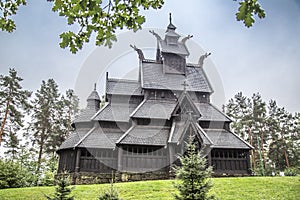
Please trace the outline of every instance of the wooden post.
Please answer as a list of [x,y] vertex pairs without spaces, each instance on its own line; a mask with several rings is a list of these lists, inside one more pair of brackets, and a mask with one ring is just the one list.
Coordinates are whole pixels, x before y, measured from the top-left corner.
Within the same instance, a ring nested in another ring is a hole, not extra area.
[[208,154],[208,165],[211,166],[212,166],[211,152],[211,150]]
[[118,154],[117,169],[120,173],[121,172],[123,167],[122,166],[123,151],[122,147],[118,147]]
[[76,155],[75,168],[75,173],[78,173],[80,170],[80,161],[81,149],[77,149]]
[[175,152],[173,144],[170,144],[169,147],[169,161],[170,167],[174,162],[174,156]]

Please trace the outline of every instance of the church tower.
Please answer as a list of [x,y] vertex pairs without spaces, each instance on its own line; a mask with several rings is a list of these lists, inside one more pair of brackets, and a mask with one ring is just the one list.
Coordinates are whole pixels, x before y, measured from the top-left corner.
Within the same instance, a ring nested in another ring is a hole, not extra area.
[[172,24],[172,18],[170,13],[169,24],[166,31],[165,38],[162,40],[160,36],[152,31],[151,33],[155,35],[158,41],[158,51],[156,51],[160,53],[160,60],[159,58],[158,60],[159,56],[157,56],[157,61],[158,61],[162,60],[164,73],[178,74],[182,74],[185,75],[186,73],[186,58],[189,54],[189,52],[185,44],[186,40],[192,37],[193,36],[188,36],[179,41],[180,35],[175,31],[177,27]]

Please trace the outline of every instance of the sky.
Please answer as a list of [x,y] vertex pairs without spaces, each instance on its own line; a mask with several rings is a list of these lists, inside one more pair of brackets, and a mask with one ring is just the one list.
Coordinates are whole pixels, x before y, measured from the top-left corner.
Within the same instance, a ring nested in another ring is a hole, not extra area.
[[[150,39],[146,41],[140,41],[149,29],[166,29],[169,22],[169,13],[172,12],[172,22],[177,28],[177,32],[184,36],[190,34],[194,36],[187,44],[191,46],[197,44],[200,48],[194,48],[189,58],[190,62],[197,62],[197,58],[204,52],[212,52],[204,67],[210,78],[216,94],[212,101],[219,106],[227,101],[240,91],[250,97],[254,93],[259,92],[265,101],[272,99],[276,100],[279,106],[284,107],[291,112],[300,112],[300,106],[300,47],[300,1],[294,0],[260,0],[262,6],[266,12],[266,19],[257,19],[253,27],[247,28],[240,22],[236,21],[235,14],[238,8],[238,2],[231,0],[191,0],[187,1],[175,0],[165,0],[165,4],[161,10],[148,10],[143,12],[147,19],[143,27],[143,31],[137,32],[136,36],[131,32],[119,31],[119,39],[112,49],[94,46],[93,40],[75,55],[59,47],[59,34],[70,29],[76,30],[76,27],[67,26],[65,18],[59,17],[57,13],[51,11],[52,3],[45,1],[28,1],[27,6],[21,7],[18,13],[14,18],[18,29],[12,33],[0,32],[0,74],[7,74],[9,68],[15,68],[23,79],[23,87],[30,90],[35,91],[39,88],[42,81],[52,78],[57,82],[61,91],[71,88],[80,96],[81,106],[85,106],[85,99],[93,88],[93,83],[97,82],[97,89],[101,94],[105,86],[102,81],[104,72],[109,70],[110,76],[127,77],[123,74],[129,74],[138,67],[138,58],[127,43],[142,44],[147,58],[153,59],[155,54],[151,52],[156,45],[154,37],[149,34]],[[153,42],[153,48],[149,48]]]

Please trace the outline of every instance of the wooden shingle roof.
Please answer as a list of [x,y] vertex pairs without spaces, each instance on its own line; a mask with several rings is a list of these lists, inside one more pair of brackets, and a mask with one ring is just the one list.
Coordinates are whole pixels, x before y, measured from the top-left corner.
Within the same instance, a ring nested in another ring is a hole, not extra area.
[[70,135],[62,144],[58,150],[74,148],[80,147],[83,148],[102,148],[111,149],[115,148],[115,144],[118,139],[125,133],[119,129],[115,128],[116,129],[109,128],[111,129],[103,129],[99,126],[89,129],[85,128],[76,130],[70,134]]
[[231,132],[224,129],[205,129],[205,131],[208,137],[212,140],[213,144],[212,148],[229,148],[246,149],[250,149],[252,148],[251,145],[250,145],[235,134]]
[[95,128],[92,132],[88,134],[88,136],[83,139],[77,146],[77,147],[92,148],[99,148],[114,149],[116,145],[115,144],[118,139],[125,133],[123,132],[121,132],[120,129],[110,129],[107,132],[102,129],[100,127]]
[[104,107],[97,112],[93,117],[92,120],[105,121],[127,122],[128,122],[130,118],[129,116],[134,110],[138,105],[139,104],[135,104],[117,103],[107,103]]
[[120,79],[118,79],[108,78],[106,84],[106,92],[107,94],[122,95],[133,96],[131,95],[138,96],[142,95],[142,90],[139,82],[134,80]]
[[142,118],[161,119],[170,119],[170,118],[175,107],[177,103],[177,102],[173,100],[155,99],[147,99],[142,102],[131,115],[131,117],[138,118]]
[[141,80],[142,88],[149,89],[165,89],[175,91],[183,91],[184,87],[182,84],[185,80],[188,85],[186,89],[188,91],[206,92],[210,93],[214,92],[208,80],[202,67],[190,66],[186,66],[186,76],[181,74],[164,74],[163,69],[163,65],[158,63],[148,62],[142,62],[142,72]]
[[74,148],[77,143],[92,129],[90,128],[82,128],[78,129],[72,132],[71,133],[67,138],[61,145],[58,150],[65,149]]
[[209,103],[195,103],[196,107],[197,107],[201,114],[201,117],[198,119],[201,121],[217,121],[226,122],[230,122],[232,121],[229,117],[219,110],[216,107]]
[[140,126],[134,126],[129,129],[117,142],[117,144],[121,144],[142,145],[162,146],[166,146],[168,138],[170,130],[170,128],[169,127],[159,126],[144,126],[138,125]]

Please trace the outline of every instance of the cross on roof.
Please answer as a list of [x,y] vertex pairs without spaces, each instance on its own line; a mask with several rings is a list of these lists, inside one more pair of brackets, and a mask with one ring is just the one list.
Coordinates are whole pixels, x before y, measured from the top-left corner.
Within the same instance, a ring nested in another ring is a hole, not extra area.
[[186,91],[186,86],[189,86],[186,82],[185,80],[183,84],[180,84],[184,86],[184,91]]

